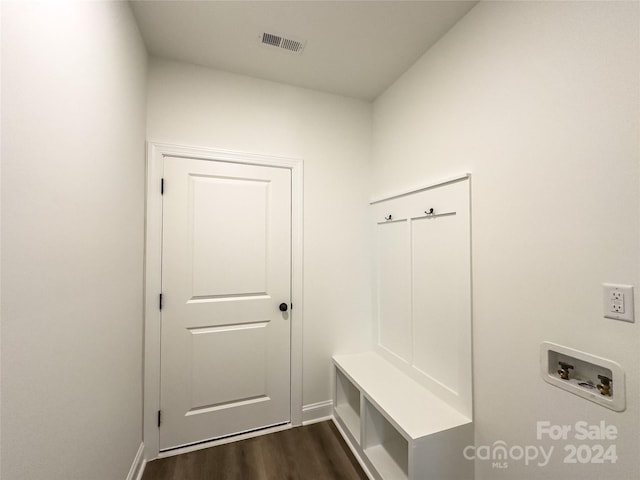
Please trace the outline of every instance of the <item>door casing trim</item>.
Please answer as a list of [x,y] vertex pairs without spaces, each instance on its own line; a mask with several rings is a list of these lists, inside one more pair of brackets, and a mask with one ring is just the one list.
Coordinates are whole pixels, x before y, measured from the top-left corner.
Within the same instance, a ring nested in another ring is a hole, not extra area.
[[160,409],[160,344],[161,338],[159,300],[158,296],[161,292],[162,232],[162,199],[160,188],[163,171],[163,159],[169,156],[284,168],[291,169],[292,224],[291,235],[291,301],[293,305],[290,316],[291,326],[291,397],[290,402],[291,426],[302,425],[302,409],[303,285],[303,160],[299,158],[284,157],[202,147],[147,142],[147,151],[145,223],[144,310],[143,424],[144,458],[148,461],[159,457],[159,430],[157,424],[157,413]]

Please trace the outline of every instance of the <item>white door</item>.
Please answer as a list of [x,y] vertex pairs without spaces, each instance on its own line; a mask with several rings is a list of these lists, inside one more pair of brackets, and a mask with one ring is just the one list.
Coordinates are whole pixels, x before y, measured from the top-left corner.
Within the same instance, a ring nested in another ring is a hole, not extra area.
[[290,169],[182,158],[165,157],[164,163],[161,358],[161,403],[160,450],[168,449],[290,421],[290,330],[289,311],[280,311],[290,304],[291,272],[291,173]]

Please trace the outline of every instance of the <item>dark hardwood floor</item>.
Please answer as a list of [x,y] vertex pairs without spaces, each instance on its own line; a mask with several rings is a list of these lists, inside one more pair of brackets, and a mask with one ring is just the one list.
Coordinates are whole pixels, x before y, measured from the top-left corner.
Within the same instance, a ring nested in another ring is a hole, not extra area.
[[331,420],[322,422],[184,454],[152,461],[147,464],[142,480],[367,480],[366,476]]

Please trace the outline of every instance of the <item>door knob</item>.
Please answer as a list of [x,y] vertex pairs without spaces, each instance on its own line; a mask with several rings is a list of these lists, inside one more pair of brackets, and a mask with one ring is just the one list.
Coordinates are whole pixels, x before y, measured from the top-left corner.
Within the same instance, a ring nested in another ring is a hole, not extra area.
[[286,312],[288,310],[288,306],[287,303],[281,303],[279,306],[279,310],[282,312]]

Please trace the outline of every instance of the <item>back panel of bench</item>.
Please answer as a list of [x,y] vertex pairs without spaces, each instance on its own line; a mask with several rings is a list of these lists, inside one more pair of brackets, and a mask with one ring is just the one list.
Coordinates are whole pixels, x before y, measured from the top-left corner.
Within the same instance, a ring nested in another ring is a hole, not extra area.
[[375,257],[376,279],[376,325],[377,351],[395,365],[465,415],[471,418],[472,408],[471,322],[471,247],[470,176],[466,175],[419,191],[372,203],[371,209],[376,242]]

